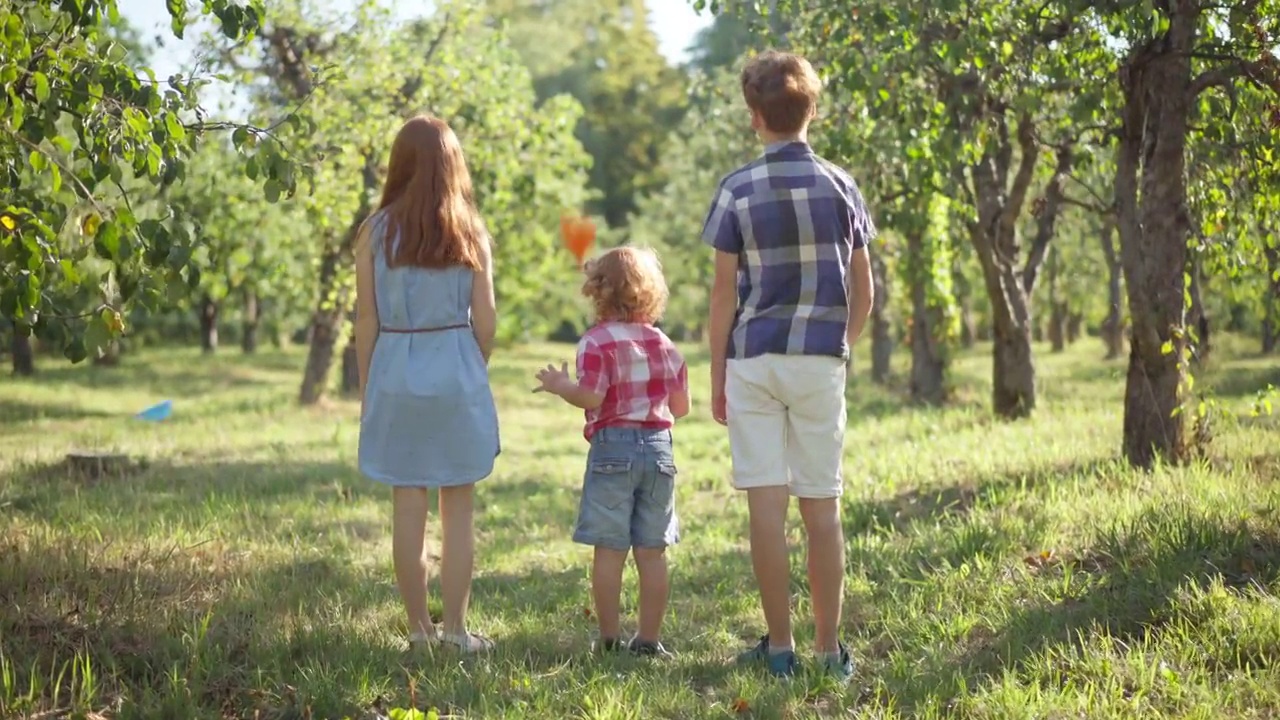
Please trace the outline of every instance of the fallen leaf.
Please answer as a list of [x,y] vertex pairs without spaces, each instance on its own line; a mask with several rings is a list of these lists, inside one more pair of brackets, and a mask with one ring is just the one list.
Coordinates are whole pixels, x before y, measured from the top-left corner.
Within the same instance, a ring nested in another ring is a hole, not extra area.
[[1252,558],[1245,557],[1241,561],[1241,567],[1244,572],[1250,574],[1255,574],[1257,570],[1256,564]]
[[744,698],[738,698],[732,703],[731,707],[734,712],[738,714],[744,714],[750,711],[749,703]]
[[1054,551],[1050,550],[1045,550],[1036,554],[1030,555],[1024,558],[1024,562],[1028,565],[1035,568],[1043,568],[1053,563],[1056,559],[1056,555]]

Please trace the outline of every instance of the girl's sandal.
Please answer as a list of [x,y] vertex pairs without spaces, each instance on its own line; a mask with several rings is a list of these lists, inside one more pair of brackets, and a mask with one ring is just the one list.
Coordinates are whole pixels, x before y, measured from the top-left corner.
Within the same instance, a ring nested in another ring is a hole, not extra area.
[[438,633],[433,632],[431,633],[411,633],[408,639],[408,644],[410,652],[419,652],[429,650],[439,644],[440,640]]
[[438,640],[454,647],[464,654],[486,653],[493,649],[495,643],[490,638],[474,633],[467,633],[463,635],[442,634],[438,636]]

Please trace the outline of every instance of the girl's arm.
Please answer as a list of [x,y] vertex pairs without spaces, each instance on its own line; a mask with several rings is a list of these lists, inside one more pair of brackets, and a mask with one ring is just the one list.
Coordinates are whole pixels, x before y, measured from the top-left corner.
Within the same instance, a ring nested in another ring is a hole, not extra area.
[[493,347],[496,334],[496,302],[493,283],[492,252],[487,240],[483,246],[481,256],[482,267],[474,273],[470,302],[472,330],[486,363],[488,363]]
[[355,250],[356,280],[356,304],[355,337],[360,395],[363,415],[364,396],[373,350],[379,333],[380,323],[377,309],[375,293],[374,261],[369,228],[367,221],[358,231]]

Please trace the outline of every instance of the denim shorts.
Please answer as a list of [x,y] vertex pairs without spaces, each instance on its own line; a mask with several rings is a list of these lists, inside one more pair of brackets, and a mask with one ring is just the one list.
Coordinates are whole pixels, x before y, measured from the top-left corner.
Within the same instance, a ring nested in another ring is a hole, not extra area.
[[670,430],[654,430],[604,427],[596,431],[591,440],[579,512],[573,539],[577,543],[619,550],[632,548],[662,548],[679,542],[679,525],[674,503],[674,484],[677,473]]

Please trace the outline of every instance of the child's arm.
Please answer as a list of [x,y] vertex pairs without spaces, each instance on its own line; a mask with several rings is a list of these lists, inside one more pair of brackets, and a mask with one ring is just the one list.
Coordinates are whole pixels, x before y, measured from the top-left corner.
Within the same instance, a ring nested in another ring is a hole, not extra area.
[[690,398],[687,379],[687,366],[682,356],[673,348],[671,354],[671,360],[675,363],[674,383],[669,392],[668,402],[669,408],[674,418],[679,419],[688,415],[690,411]]
[[492,256],[489,242],[487,238],[481,249],[481,268],[474,273],[470,305],[472,330],[486,364],[488,363],[493,349],[496,334],[497,316],[493,278]]
[[715,254],[715,269],[710,301],[708,328],[711,362],[713,418],[722,425],[727,422],[724,394],[727,369],[727,354],[733,319],[737,311],[737,290],[736,286],[738,262],[738,256],[717,250]]
[[721,424],[727,424],[727,410],[724,390],[726,378],[728,346],[734,318],[737,312],[737,277],[739,254],[743,251],[744,243],[735,210],[735,197],[722,181],[706,217],[701,234],[703,241],[715,249],[714,278],[710,296],[708,326],[711,359],[712,417]]
[[849,319],[846,334],[850,348],[860,338],[870,314],[874,300],[873,279],[868,249],[865,245],[853,251],[850,262],[848,299],[849,311]]
[[362,416],[365,390],[369,373],[369,368],[380,325],[375,297],[375,276],[373,252],[370,230],[366,221],[359,229],[355,244],[356,272],[356,316],[354,327],[359,388]]
[[567,363],[562,363],[562,367],[558,369],[550,364],[536,375],[541,385],[533,392],[548,392],[560,397],[570,404],[585,410],[593,410],[599,407],[603,402],[605,394],[594,389],[583,385],[573,380],[567,372]]
[[674,392],[669,399],[669,406],[673,416],[677,419],[686,417],[690,411],[690,398],[687,389]]
[[577,377],[576,381],[569,375],[566,362],[557,370],[552,364],[538,372],[536,377],[541,384],[534,392],[549,392],[560,397],[570,404],[585,410],[594,410],[602,405],[611,382],[610,377],[611,372],[609,360],[598,344],[589,337],[584,337],[579,345],[576,362]]

